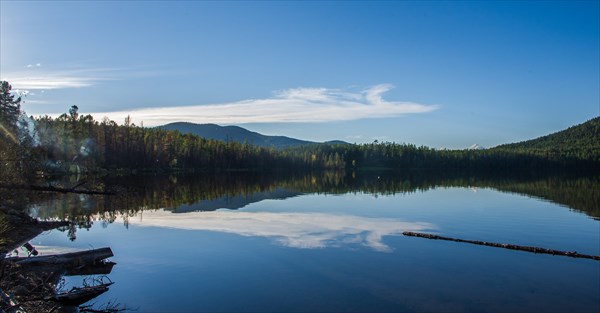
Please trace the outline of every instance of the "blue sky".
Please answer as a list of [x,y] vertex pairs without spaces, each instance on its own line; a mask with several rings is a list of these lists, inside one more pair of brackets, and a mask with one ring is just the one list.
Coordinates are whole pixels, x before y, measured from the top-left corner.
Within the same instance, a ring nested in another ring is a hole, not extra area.
[[28,92],[23,108],[31,115],[60,114],[76,103],[83,114],[92,113],[98,121],[107,116],[120,123],[129,113],[137,125],[152,126],[176,120],[237,125],[259,132],[319,141],[338,139],[351,142],[394,141],[434,147],[464,148],[476,143],[488,147],[537,137],[583,122],[600,114],[600,6],[598,1],[566,2],[521,1],[481,2],[253,2],[67,1],[19,2],[1,0],[0,5],[0,76],[22,92]]

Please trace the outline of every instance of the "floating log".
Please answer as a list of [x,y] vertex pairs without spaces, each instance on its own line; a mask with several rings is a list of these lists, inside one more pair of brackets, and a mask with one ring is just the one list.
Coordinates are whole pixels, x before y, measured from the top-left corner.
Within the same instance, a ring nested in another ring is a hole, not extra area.
[[95,298],[104,292],[108,291],[108,287],[114,283],[110,282],[111,283],[106,283],[95,286],[79,287],[73,287],[70,291],[62,293],[57,294],[54,296],[54,300],[63,304],[69,305],[76,306],[80,305],[90,300]]
[[54,255],[50,255],[33,257],[18,257],[6,258],[6,261],[10,261],[20,265],[29,265],[33,266],[40,265],[58,265],[66,269],[71,268],[82,267],[93,264],[97,264],[107,258],[114,256],[112,250],[108,247],[102,248],[84,251]]
[[409,236],[418,237],[436,240],[444,240],[457,242],[461,242],[494,247],[509,249],[514,250],[525,251],[535,253],[558,255],[566,256],[576,258],[582,258],[591,259],[595,260],[600,261],[600,256],[590,255],[577,253],[576,251],[568,252],[570,251],[563,251],[543,248],[537,247],[516,245],[512,244],[505,244],[472,240],[452,238],[453,237],[446,237],[437,235],[422,233],[405,231],[402,235]]

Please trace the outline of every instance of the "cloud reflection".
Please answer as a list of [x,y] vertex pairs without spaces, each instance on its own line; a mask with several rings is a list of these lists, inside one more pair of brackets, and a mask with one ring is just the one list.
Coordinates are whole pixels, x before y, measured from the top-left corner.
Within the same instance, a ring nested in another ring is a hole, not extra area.
[[389,218],[374,218],[349,215],[340,215],[320,213],[286,213],[264,212],[236,212],[228,211],[198,212],[182,214],[173,214],[167,211],[145,211],[140,219],[130,219],[128,224],[137,224],[141,226],[151,226],[193,230],[204,230],[231,233],[246,236],[255,236],[271,238],[283,246],[309,249],[331,247],[336,247],[353,244],[363,245],[378,251],[391,251],[390,247],[382,242],[383,236],[398,235],[405,231],[417,231],[435,228],[432,224],[406,222],[399,219]]

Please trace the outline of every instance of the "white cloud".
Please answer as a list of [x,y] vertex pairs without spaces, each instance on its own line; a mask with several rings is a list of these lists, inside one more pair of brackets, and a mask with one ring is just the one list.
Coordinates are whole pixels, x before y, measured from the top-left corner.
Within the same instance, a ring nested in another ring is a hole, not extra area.
[[122,121],[128,114],[136,121],[143,121],[145,125],[154,126],[177,121],[184,121],[200,123],[235,124],[273,122],[322,122],[355,120],[359,119],[392,117],[409,114],[430,112],[438,108],[434,105],[428,105],[409,102],[387,101],[381,96],[393,87],[387,83],[371,87],[361,92],[349,92],[337,89],[319,88],[297,88],[280,91],[270,98],[245,100],[231,103],[183,106],[141,109],[129,111],[92,113],[93,115],[106,116],[115,121]]
[[21,89],[29,89],[31,90],[40,89],[48,90],[55,89],[76,88],[92,86],[91,81],[94,79],[88,78],[76,77],[58,76],[54,76],[50,77],[46,76],[42,76],[38,77],[31,77],[21,78],[7,79],[12,85],[17,87]]
[[10,82],[13,88],[25,90],[49,90],[58,89],[79,88],[92,86],[101,81],[114,80],[123,75],[123,69],[109,68],[74,68],[67,70],[50,70],[41,68],[41,63],[27,65],[28,70],[19,72],[3,73],[2,80]]
[[95,82],[106,79],[104,78],[96,77],[76,76],[70,73],[63,73],[59,72],[55,73],[47,72],[49,73],[36,73],[36,76],[26,75],[7,76],[4,80],[9,81],[14,88],[25,90],[50,90],[55,89],[78,88],[91,86]]
[[277,243],[288,247],[313,249],[314,248],[337,247],[350,244],[357,244],[366,246],[377,251],[390,251],[389,247],[381,241],[384,236],[399,235],[404,231],[430,230],[435,227],[428,223],[412,223],[393,218],[374,218],[349,215],[340,215],[321,213],[286,213],[264,212],[217,211],[209,212],[174,213],[161,211],[144,211],[141,219],[129,218],[129,224],[192,230],[203,230],[238,234],[242,236],[254,236],[271,238]]

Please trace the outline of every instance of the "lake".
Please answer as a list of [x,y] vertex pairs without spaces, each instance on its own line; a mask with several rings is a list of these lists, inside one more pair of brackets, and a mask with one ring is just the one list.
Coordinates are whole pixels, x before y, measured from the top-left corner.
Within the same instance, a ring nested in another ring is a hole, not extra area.
[[[109,291],[92,301],[98,304],[118,303],[142,312],[327,312],[336,311],[454,312],[600,312],[600,261],[541,254],[454,242],[403,236],[402,231],[414,231],[458,238],[541,247],[600,256],[600,178],[596,176],[559,175],[479,176],[417,172],[401,173],[373,173],[319,173],[288,175],[265,175],[254,173],[201,174],[181,176],[112,177],[101,183],[117,188],[118,196],[63,195],[31,204],[30,214],[41,219],[66,219],[77,222],[74,228],[46,232],[30,242],[43,254],[106,247],[112,247],[116,264],[107,277],[114,282]],[[81,284],[83,277],[68,277],[64,287]]]

